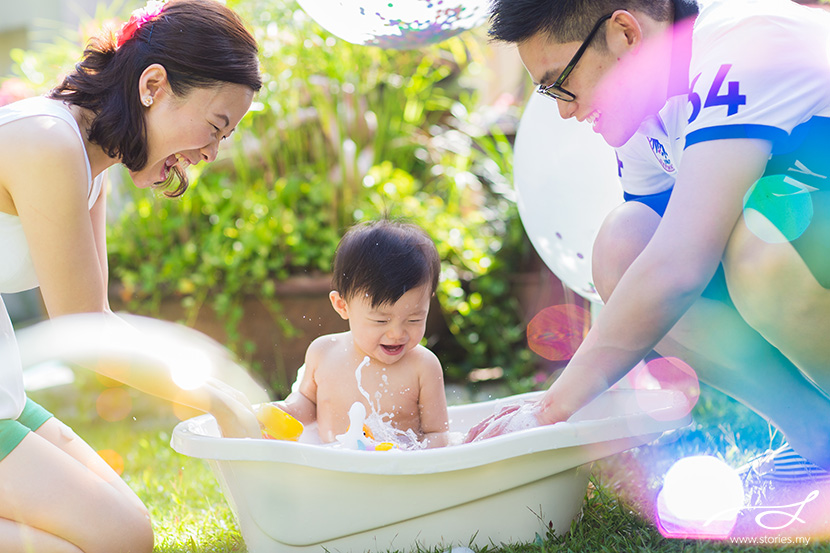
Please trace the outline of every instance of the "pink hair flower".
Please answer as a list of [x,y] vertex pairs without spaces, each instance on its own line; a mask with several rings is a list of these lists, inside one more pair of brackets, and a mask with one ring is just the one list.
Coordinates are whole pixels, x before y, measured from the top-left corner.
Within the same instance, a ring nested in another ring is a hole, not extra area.
[[140,8],[132,12],[131,16],[116,34],[116,48],[120,48],[125,42],[131,39],[138,30],[147,22],[158,16],[163,10],[165,6],[163,0],[150,0],[144,8]]

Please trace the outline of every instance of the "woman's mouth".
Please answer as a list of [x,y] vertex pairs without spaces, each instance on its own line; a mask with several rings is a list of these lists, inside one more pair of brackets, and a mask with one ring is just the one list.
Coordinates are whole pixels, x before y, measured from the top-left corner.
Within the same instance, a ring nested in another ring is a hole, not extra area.
[[160,180],[155,184],[160,184],[166,182],[169,177],[171,171],[174,166],[178,165],[180,170],[184,171],[190,164],[189,160],[185,157],[178,153],[168,156],[163,164],[160,175]]

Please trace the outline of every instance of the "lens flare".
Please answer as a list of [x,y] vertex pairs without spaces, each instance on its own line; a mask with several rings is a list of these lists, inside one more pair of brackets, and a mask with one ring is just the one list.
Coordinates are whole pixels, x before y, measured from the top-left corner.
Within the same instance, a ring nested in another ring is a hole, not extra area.
[[793,241],[803,234],[812,221],[814,211],[812,198],[810,192],[817,190],[787,175],[770,175],[759,179],[744,196],[744,220],[747,228],[763,241],[774,244]]
[[106,389],[100,393],[96,401],[96,409],[100,417],[105,420],[111,422],[115,422],[124,419],[130,412],[132,408],[132,400],[128,392],[124,388],[119,387]]
[[590,324],[590,313],[581,307],[571,304],[566,304],[547,307],[535,315],[528,325],[527,330],[528,344],[531,350],[546,359],[553,361],[561,361],[570,359],[581,343]]
[[124,468],[124,459],[119,453],[111,449],[105,449],[97,451],[97,453],[118,475],[122,475]]
[[191,348],[182,349],[166,351],[164,358],[170,367],[171,377],[175,384],[184,390],[193,390],[198,388],[203,385],[211,375],[212,360],[205,352]]
[[[696,404],[700,394],[700,385],[696,373],[690,366],[680,359],[671,357],[655,359],[641,365],[634,375],[634,384],[637,401],[639,406],[657,420],[677,420],[688,415]],[[661,405],[665,400],[650,392],[652,390],[672,390],[677,392],[675,404],[669,409],[656,409],[655,401],[659,401]]]
[[663,486],[658,495],[657,504],[658,528],[663,536],[678,538],[727,538],[735,527],[738,515],[744,506],[744,492],[742,483],[737,473],[722,461],[712,456],[693,456],[681,459],[674,464],[665,475]]

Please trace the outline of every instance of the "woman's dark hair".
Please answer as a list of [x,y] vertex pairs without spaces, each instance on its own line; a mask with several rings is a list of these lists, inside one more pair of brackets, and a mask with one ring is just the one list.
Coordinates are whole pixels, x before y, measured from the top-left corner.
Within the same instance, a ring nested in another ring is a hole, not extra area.
[[[215,0],[170,0],[158,15],[142,24],[131,38],[117,48],[111,31],[89,41],[81,60],[59,86],[52,90],[50,97],[91,110],[95,115],[90,125],[88,139],[103,148],[107,155],[118,158],[129,170],[140,171],[147,163],[148,149],[144,113],[138,89],[140,75],[149,65],[159,64],[165,67],[173,94],[183,96],[196,87],[214,87],[226,83],[242,84],[257,92],[262,84],[257,57],[258,48],[255,40],[235,13]],[[180,185],[167,196],[180,196],[187,187],[186,174],[174,167]],[[169,186],[174,179],[172,174],[164,186]]]
[[346,301],[360,293],[365,293],[370,299],[372,307],[394,303],[409,290],[427,284],[433,294],[437,288],[440,270],[440,259],[435,245],[426,232],[416,225],[384,219],[360,224],[351,227],[341,240],[336,252],[333,273],[332,286]]
[[[531,38],[540,32],[544,32],[556,43],[583,41],[600,18],[617,10],[639,11],[658,21],[667,21],[673,16],[673,5],[671,0],[492,0],[490,7],[490,24],[489,35],[493,40],[510,43],[520,43]],[[605,40],[597,40],[596,47],[604,48]]]

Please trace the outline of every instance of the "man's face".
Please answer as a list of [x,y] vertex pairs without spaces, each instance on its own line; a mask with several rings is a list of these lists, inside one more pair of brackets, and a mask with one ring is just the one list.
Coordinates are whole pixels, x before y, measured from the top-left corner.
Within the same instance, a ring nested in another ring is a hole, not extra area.
[[[576,96],[573,102],[556,100],[562,118],[574,117],[580,121],[586,121],[613,147],[622,146],[632,137],[646,117],[657,112],[665,103],[666,80],[665,61],[666,43],[662,40],[651,41],[645,46],[639,33],[633,41],[631,30],[618,25],[615,18],[606,23],[605,38],[601,33],[593,42],[607,40],[607,48],[589,46],[561,86]],[[536,85],[548,85],[556,81],[580,46],[581,42],[556,43],[544,31],[517,45],[518,53]],[[625,15],[626,19],[631,19],[630,13]]]

